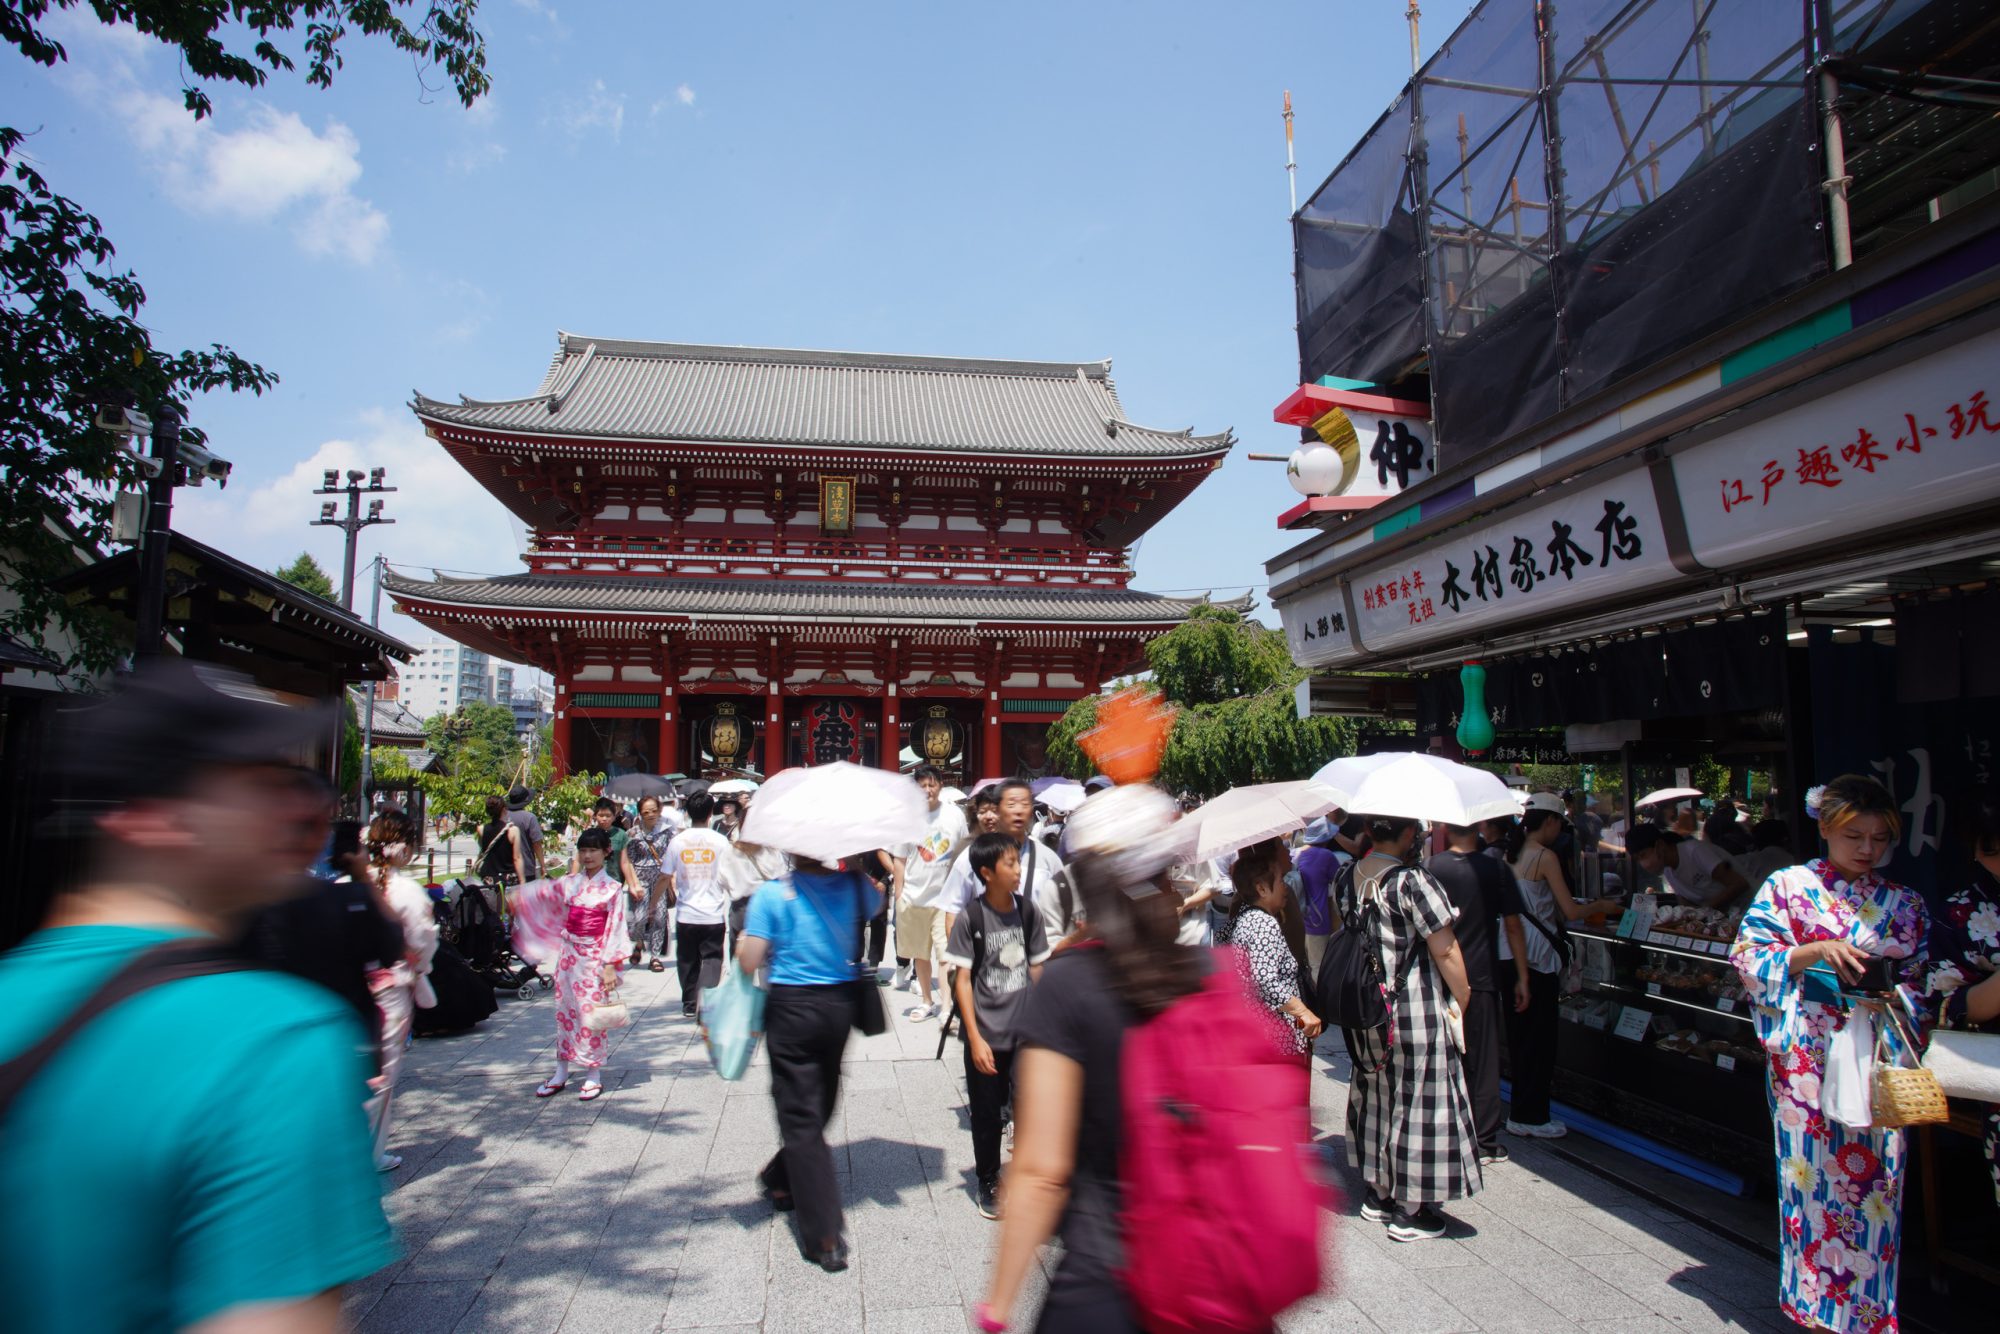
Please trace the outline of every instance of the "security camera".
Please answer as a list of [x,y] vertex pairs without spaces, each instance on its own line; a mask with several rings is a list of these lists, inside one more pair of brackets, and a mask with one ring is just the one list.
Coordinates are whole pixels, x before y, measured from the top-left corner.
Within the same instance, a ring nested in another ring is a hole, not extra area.
[[183,439],[179,447],[179,461],[184,469],[187,485],[198,486],[209,480],[215,481],[219,487],[225,487],[233,466],[231,462],[216,455],[203,445]]
[[151,436],[154,424],[147,415],[131,408],[113,405],[106,405],[99,408],[95,418],[95,426],[118,436],[129,438]]

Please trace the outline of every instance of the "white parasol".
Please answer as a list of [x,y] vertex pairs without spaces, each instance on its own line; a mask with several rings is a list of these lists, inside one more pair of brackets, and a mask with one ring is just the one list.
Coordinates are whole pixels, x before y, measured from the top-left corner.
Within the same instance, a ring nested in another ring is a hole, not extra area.
[[939,795],[941,803],[950,804],[962,803],[968,799],[968,794],[959,788],[947,786],[941,789]]
[[721,796],[756,792],[760,789],[758,784],[750,780],[742,778],[730,778],[715,783],[708,789],[711,796]]
[[1703,794],[1700,790],[1686,787],[1676,787],[1657,790],[1642,797],[1635,804],[1638,808],[1666,802],[1674,802],[1694,798],[1700,798]]
[[1199,862],[1301,829],[1312,820],[1337,807],[1310,781],[1291,781],[1244,786],[1227,791],[1185,816],[1185,822],[1194,826],[1193,858]]
[[1037,802],[1058,814],[1066,815],[1074,811],[1089,794],[1081,783],[1063,782],[1048,786],[1036,798]]
[[763,785],[740,833],[744,841],[828,863],[861,853],[917,841],[924,835],[929,814],[921,789],[901,775],[844,761],[804,768],[794,768],[775,775]]
[[1323,767],[1309,780],[1316,793],[1332,806],[1353,813],[1401,817],[1468,826],[1490,819],[1513,817],[1520,813],[1520,799],[1490,772],[1423,753],[1398,752],[1338,759]]

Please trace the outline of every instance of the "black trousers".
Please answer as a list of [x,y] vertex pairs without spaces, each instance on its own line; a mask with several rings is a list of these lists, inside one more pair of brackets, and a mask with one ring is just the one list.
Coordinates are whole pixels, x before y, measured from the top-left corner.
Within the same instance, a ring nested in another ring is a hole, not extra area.
[[855,1016],[851,985],[797,986],[770,986],[765,1015],[767,1051],[771,1068],[772,1093],[782,1147],[759,1174],[765,1188],[793,1195],[800,1243],[807,1252],[821,1251],[841,1239],[843,1223],[838,1187],[824,1132],[838,1099],[842,1054]]
[[971,1044],[962,1043],[967,1084],[976,1173],[981,1184],[996,1181],[999,1173],[1004,1109],[1011,1101],[1016,1053],[1012,1050],[994,1050],[996,1073],[989,1075],[979,1071],[973,1061]]
[[1464,1017],[1465,1048],[1463,1064],[1474,1115],[1477,1143],[1484,1150],[1497,1145],[1505,1117],[1505,1106],[1500,1095],[1503,1030],[1503,1009],[1511,1011],[1511,994],[1475,990],[1470,993]]
[[868,926],[865,958],[872,972],[878,969],[884,956],[888,936],[889,922],[889,893],[886,889],[882,895],[883,905]]
[[676,923],[676,956],[683,1008],[698,1006],[700,988],[717,985],[720,981],[727,930],[726,923],[704,924]]
[[1530,1009],[1518,1013],[1509,1005],[1505,1013],[1512,1090],[1510,1117],[1520,1124],[1543,1124],[1551,1118],[1550,1103],[1556,1051],[1560,974],[1530,971]]

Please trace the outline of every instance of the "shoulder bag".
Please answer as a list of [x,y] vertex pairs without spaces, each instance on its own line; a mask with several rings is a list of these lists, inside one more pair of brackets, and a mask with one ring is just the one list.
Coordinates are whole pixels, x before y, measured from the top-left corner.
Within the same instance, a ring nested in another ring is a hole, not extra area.
[[[887,1014],[880,992],[873,979],[860,976],[865,950],[866,917],[860,912],[863,877],[857,872],[849,872],[849,882],[855,893],[855,951],[850,963],[856,975],[850,984],[855,1009],[854,1028],[865,1036],[879,1036],[887,1030]],[[794,885],[793,893],[808,902],[836,940],[840,938],[841,933],[812,896],[800,894]]]

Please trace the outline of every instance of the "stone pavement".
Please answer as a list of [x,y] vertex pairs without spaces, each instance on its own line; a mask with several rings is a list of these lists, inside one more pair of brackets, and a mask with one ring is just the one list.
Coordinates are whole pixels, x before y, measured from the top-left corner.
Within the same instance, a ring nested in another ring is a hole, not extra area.
[[[930,1332],[968,1330],[999,1232],[973,1209],[971,1151],[958,1042],[935,1062],[937,1024],[904,1022],[905,992],[885,991],[896,1019],[883,1036],[850,1040],[842,1098],[830,1135],[845,1196],[853,1267],[830,1276],[800,1260],[789,1225],[758,1198],[753,1173],[777,1146],[765,1068],[732,1085],[714,1076],[691,1023],[680,1018],[673,973],[627,975],[634,1025],[614,1036],[603,1098],[582,1104],[571,1089],[545,1101],[530,1095],[553,1059],[552,1001],[503,999],[501,1012],[465,1036],[419,1041],[406,1064],[392,1144],[406,1159],[387,1202],[407,1257],[355,1288],[347,1312],[363,1331],[532,1330],[604,1332],[670,1330]],[[1447,1239],[1398,1245],[1348,1211],[1328,1230],[1330,1291],[1288,1311],[1283,1330],[1399,1334],[1507,1333],[1675,1334],[1791,1330],[1777,1313],[1775,1266],[1531,1144],[1513,1140],[1515,1160],[1489,1170],[1483,1194],[1451,1206]],[[1323,1043],[1313,1120],[1340,1158],[1346,1063],[1337,1039]],[[1038,1288],[1015,1328],[1029,1328]],[[1342,1158],[1343,1190],[1359,1196]]]

